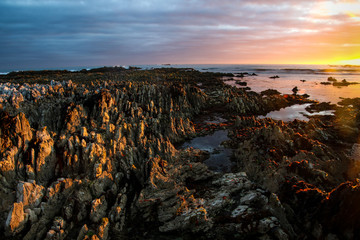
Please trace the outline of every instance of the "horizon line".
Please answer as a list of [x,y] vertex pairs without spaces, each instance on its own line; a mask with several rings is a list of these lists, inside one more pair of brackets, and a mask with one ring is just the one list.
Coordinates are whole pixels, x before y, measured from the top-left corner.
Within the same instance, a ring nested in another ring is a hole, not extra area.
[[[335,63],[322,63],[324,64],[318,63],[146,63],[144,64],[125,64],[105,65],[101,65],[93,66],[95,65],[81,66],[80,65],[74,66],[68,66],[46,67],[26,67],[2,69],[0,67],[0,73],[6,73],[20,71],[31,71],[54,70],[72,70],[76,71],[83,70],[79,68],[88,69],[94,69],[104,67],[120,67],[143,66],[159,66],[159,67],[183,65],[275,65],[315,65],[319,66],[323,65],[334,66],[349,66],[360,67],[360,64]],[[70,69],[75,68],[77,69]]]

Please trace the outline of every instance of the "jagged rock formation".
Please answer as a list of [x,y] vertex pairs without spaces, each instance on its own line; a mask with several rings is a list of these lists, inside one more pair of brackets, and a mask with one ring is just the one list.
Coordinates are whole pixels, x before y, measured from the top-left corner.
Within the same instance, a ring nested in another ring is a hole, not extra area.
[[[235,156],[239,169],[246,171],[250,179],[262,186],[267,190],[278,195],[285,208],[285,227],[289,222],[294,232],[294,237],[301,239],[309,236],[316,239],[355,239],[360,236],[358,229],[352,222],[360,218],[359,208],[352,203],[358,199],[358,182],[348,183],[342,183],[359,176],[358,159],[349,158],[349,147],[354,143],[352,138],[344,138],[341,129],[351,127],[343,123],[344,119],[332,118],[313,118],[309,122],[297,121],[286,123],[269,119],[257,119],[253,117],[237,117],[231,135],[232,143],[236,149]],[[359,133],[357,129],[349,135]],[[342,112],[346,109],[338,109],[337,112]],[[345,220],[351,215],[351,221]]]
[[324,124],[319,120],[312,120],[308,122],[296,121],[287,124],[281,121],[277,121],[270,119],[256,119],[252,117],[238,118],[236,122],[236,127],[232,134],[237,144],[237,149],[235,153],[240,168],[245,168],[247,173],[257,179],[271,190],[276,192],[280,182],[284,182],[285,172],[292,172],[313,184],[331,188],[335,185],[345,181],[341,173],[346,171],[348,162],[348,158],[327,145],[324,142],[332,140],[336,137],[334,133],[324,130]]
[[[333,213],[342,219],[348,213],[347,209],[330,210],[338,203],[352,205],[358,197],[358,186],[356,182],[340,185],[335,191],[331,190],[358,172],[346,173],[347,165],[355,164],[356,160],[350,160],[344,150],[353,143],[359,127],[357,104],[336,110],[340,113],[352,113],[347,118],[286,123],[269,119],[258,120],[252,116],[297,103],[312,102],[303,96],[271,94],[266,96],[224,85],[219,74],[201,73],[188,69],[167,69],[148,71],[103,68],[99,70],[75,72],[56,71],[12,73],[2,79],[7,82],[0,85],[0,236],[10,239],[160,239],[172,239],[179,236],[185,239],[222,239],[226,238],[245,239],[299,239],[305,236],[319,238],[336,236],[348,238],[359,236],[356,223],[348,226],[341,225],[337,219],[328,217]],[[177,150],[173,144],[221,128],[229,128],[231,141],[226,144],[236,149],[234,155],[238,168],[232,173],[214,173],[202,162],[207,154],[195,149]],[[210,113],[215,110],[229,121],[225,124],[193,125],[199,115]],[[301,224],[295,219],[300,216],[307,224],[301,234]],[[355,211],[352,220],[360,215]],[[298,208],[300,202],[306,209]]]
[[[100,223],[105,228],[109,229],[108,211],[115,211],[116,215],[125,215],[110,220],[114,231],[126,232],[124,218],[129,218],[125,212],[144,186],[152,171],[151,163],[155,158],[170,159],[177,153],[171,142],[176,142],[195,135],[194,128],[189,118],[200,111],[206,101],[206,95],[197,88],[187,85],[158,85],[141,82],[108,82],[94,87],[75,84],[70,81],[61,83],[53,81],[48,85],[37,84],[22,86],[6,84],[13,91],[3,100],[5,109],[1,114],[1,195],[2,203],[1,216],[2,228],[6,229],[6,236],[22,236],[26,239],[40,239],[46,235],[51,238],[63,238],[75,229],[86,225],[88,230]],[[46,228],[55,218],[60,216],[67,225],[61,224],[61,229]],[[12,95],[23,95],[22,101],[13,101]],[[119,207],[115,208],[114,201],[118,197]],[[83,225],[74,225],[74,221]]]

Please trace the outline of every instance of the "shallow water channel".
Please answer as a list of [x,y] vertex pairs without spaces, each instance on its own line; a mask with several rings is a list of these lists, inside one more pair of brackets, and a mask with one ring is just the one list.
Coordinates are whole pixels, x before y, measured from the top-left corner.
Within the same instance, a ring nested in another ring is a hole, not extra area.
[[305,109],[312,104],[296,104],[294,105],[280,109],[281,110],[269,112],[266,116],[259,116],[259,118],[271,118],[277,120],[288,121],[292,121],[296,119],[306,121],[310,119],[306,116],[323,115],[333,115],[334,111],[332,110],[323,111],[312,113],[309,112]]
[[192,147],[198,149],[210,152],[210,157],[203,162],[209,167],[210,170],[217,172],[231,172],[231,168],[233,164],[230,160],[232,153],[232,149],[226,148],[220,144],[229,139],[227,135],[229,131],[225,130],[217,130],[213,134],[201,137],[198,137],[184,143],[180,148],[184,149]]

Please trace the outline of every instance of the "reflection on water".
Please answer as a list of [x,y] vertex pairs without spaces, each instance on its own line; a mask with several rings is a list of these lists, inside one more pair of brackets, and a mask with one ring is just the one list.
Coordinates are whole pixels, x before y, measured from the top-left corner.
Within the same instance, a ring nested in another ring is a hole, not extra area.
[[[153,65],[138,65],[137,67],[148,69],[162,67],[192,68],[204,72],[213,72],[232,73],[237,76],[244,72],[249,74],[243,74],[243,78],[234,76],[232,81],[227,81],[228,84],[238,87],[243,87],[236,84],[236,80],[245,81],[252,91],[259,92],[269,89],[275,89],[284,94],[292,94],[291,90],[296,86],[299,90],[298,94],[309,94],[310,98],[322,102],[339,103],[340,97],[347,98],[351,98],[360,97],[360,84],[356,85],[352,85],[345,87],[335,87],[331,85],[322,85],[321,82],[327,82],[328,77],[333,76],[339,81],[345,79],[349,82],[360,82],[360,66],[340,65],[305,65],[287,64],[283,65],[273,64],[258,64],[254,65],[240,64],[212,64],[208,65],[204,64],[190,64],[180,65],[176,64],[171,66]],[[277,75],[281,78],[271,79],[268,77]],[[258,76],[252,76],[253,72]]]
[[[325,102],[338,103],[341,99],[339,98],[351,98],[360,97],[360,84],[352,85],[341,87],[335,87],[331,85],[322,85],[321,82],[327,82],[328,75],[303,74],[293,75],[279,75],[281,78],[273,79],[268,78],[272,75],[258,74],[258,76],[249,76],[242,78],[234,77],[233,80],[226,81],[224,82],[232,86],[241,87],[235,83],[239,80],[247,82],[247,86],[251,88],[252,91],[259,92],[269,89],[275,89],[284,94],[292,94],[292,90],[296,85],[299,90],[298,94],[306,94],[310,95],[310,99],[316,100],[320,102]],[[337,77],[340,82],[344,77],[349,82],[360,82],[360,78],[357,76],[350,75],[346,76]],[[303,82],[299,80],[307,80]]]
[[231,149],[224,148],[221,144],[223,141],[230,140],[227,136],[228,132],[227,130],[220,130],[216,131],[211,135],[200,137],[195,138],[190,141],[183,144],[182,148],[187,148],[191,147],[210,152],[210,158],[203,162],[212,170],[218,172],[230,172],[233,164],[230,160],[232,153]]
[[310,116],[319,115],[333,115],[334,111],[332,110],[322,111],[314,113],[310,113],[306,111],[306,107],[310,106],[312,104],[303,104],[301,105],[297,104],[289,107],[283,108],[278,111],[273,111],[269,113],[265,116],[259,116],[259,118],[271,118],[277,120],[288,121],[292,121],[296,119],[300,120],[307,121],[310,119],[306,117],[306,115]]

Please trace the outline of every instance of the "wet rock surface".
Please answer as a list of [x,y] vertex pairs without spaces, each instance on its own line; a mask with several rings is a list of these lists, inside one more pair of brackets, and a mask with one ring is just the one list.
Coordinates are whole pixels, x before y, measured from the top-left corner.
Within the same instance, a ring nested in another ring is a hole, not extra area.
[[330,77],[328,78],[328,82],[321,82],[321,84],[326,85],[332,85],[336,87],[340,87],[352,85],[357,84],[359,84],[359,82],[349,82],[345,79],[344,79],[340,81],[339,82],[336,78]]
[[[310,121],[282,122],[267,118],[259,119],[255,117],[290,105],[314,102],[301,95],[281,95],[273,89],[260,94],[228,86],[221,80],[222,74],[197,72],[191,69],[164,69],[146,70],[115,68],[104,68],[95,70],[75,72],[61,71],[21,72],[1,76],[0,93],[0,237],[10,239],[256,239],[356,239],[360,237],[359,226],[359,175],[358,142],[360,122],[358,99],[343,100],[339,106],[315,103],[312,107],[313,111],[328,109],[335,110],[335,115],[311,117]],[[232,159],[234,166],[231,172],[214,172],[206,164],[209,153],[195,148],[183,149],[175,147],[187,140],[213,133],[220,129],[228,135],[222,146],[233,151]]]

